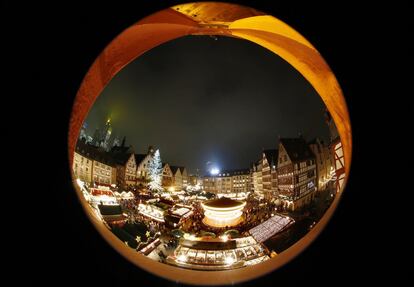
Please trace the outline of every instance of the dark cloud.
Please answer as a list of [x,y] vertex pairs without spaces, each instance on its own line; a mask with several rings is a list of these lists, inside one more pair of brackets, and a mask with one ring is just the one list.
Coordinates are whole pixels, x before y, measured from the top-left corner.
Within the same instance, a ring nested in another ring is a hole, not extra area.
[[296,136],[300,132],[309,139],[317,136],[327,139],[328,130],[323,118],[324,103],[306,80],[284,60],[271,52],[251,42],[227,37],[220,37],[216,40],[206,36],[190,36],[171,41],[147,52],[123,69],[109,84],[98,99],[87,117],[88,131],[91,136],[95,128],[103,125],[106,117],[111,116],[115,134],[127,136],[127,143],[132,144],[138,152],[145,152],[150,144],[159,147],[163,160],[175,165],[184,165],[193,170],[197,168],[204,169],[206,161],[212,161],[224,168],[248,167],[249,163],[258,159],[262,148],[276,148],[278,135],[287,137]]

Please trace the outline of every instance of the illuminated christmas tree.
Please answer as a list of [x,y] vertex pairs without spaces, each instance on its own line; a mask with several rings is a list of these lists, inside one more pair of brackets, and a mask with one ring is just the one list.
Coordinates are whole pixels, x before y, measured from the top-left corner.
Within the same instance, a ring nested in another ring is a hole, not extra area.
[[156,150],[148,164],[148,170],[150,182],[149,183],[149,188],[154,191],[162,191],[161,180],[162,182],[162,164],[160,156],[159,150]]

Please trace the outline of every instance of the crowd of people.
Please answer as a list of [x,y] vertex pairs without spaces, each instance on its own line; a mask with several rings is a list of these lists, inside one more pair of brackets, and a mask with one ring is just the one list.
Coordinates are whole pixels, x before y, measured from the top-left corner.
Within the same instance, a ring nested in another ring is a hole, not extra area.
[[193,213],[189,216],[181,220],[181,230],[182,230],[189,233],[196,233],[202,230],[204,225],[202,224],[202,220],[204,216],[203,214],[203,210],[200,203],[196,202],[192,204],[192,207]]
[[164,223],[153,220],[152,220],[146,216],[142,215],[139,211],[138,207],[142,200],[138,199],[131,199],[127,200],[125,199],[121,199],[120,204],[123,210],[128,216],[128,221],[132,223],[136,223],[141,222],[146,224],[151,233],[164,232],[166,228],[165,224]]

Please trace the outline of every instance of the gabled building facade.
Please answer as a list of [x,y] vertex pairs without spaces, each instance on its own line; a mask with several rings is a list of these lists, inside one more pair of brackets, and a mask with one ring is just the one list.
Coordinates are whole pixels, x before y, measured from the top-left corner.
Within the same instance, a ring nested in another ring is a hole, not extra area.
[[253,191],[260,197],[264,197],[263,186],[263,181],[262,174],[263,176],[262,169],[262,160],[260,160],[254,164],[252,169],[253,185]]
[[98,184],[109,185],[116,184],[116,166],[113,161],[110,157],[107,152],[103,151],[97,151],[93,156],[92,173],[93,183]]
[[79,140],[78,143],[75,148],[73,164],[73,169],[74,177],[79,179],[86,183],[91,184],[92,182],[92,161],[90,158],[90,152],[83,147],[82,148],[82,144],[79,144]]
[[264,197],[268,200],[276,200],[278,195],[277,173],[278,149],[269,149],[262,152],[262,177],[263,193]]
[[117,167],[117,173],[119,170],[119,177],[117,177],[119,182],[119,185],[125,188],[135,187],[136,183],[136,171],[137,165],[136,167],[135,157],[133,153],[132,153],[125,157],[126,161],[122,162]]
[[137,186],[138,186],[142,187],[147,185],[149,181],[149,164],[153,157],[154,151],[153,147],[151,146],[150,146],[147,153],[145,154],[135,154],[135,158],[137,167],[136,172],[136,176]]
[[188,180],[188,176],[185,167],[179,166],[170,166],[171,171],[173,175],[173,184],[176,191],[181,190],[185,187],[187,186]]
[[149,170],[148,172],[149,163],[152,159],[152,155],[153,154],[150,153],[146,154],[135,154],[135,158],[137,166],[136,174],[137,184],[137,185],[141,185],[145,186],[149,180]]
[[116,170],[115,165],[108,153],[102,149],[98,148],[87,143],[85,138],[83,138],[78,141],[75,149],[73,165],[74,176],[79,179],[90,184],[97,184],[110,185],[116,183]]
[[120,189],[124,190],[129,189],[135,187],[136,183],[136,171],[137,167],[135,159],[135,154],[131,146],[126,148],[123,144],[120,148],[116,146],[111,149],[111,156],[116,166],[116,172],[117,184]]
[[189,178],[186,168],[181,166],[180,168],[179,166],[182,178],[182,184],[183,188],[187,187],[187,186],[189,183]]
[[172,188],[173,186],[174,180],[174,176],[170,167],[168,163],[164,163],[163,165],[162,176],[162,185],[165,189]]
[[306,142],[302,137],[297,138],[280,138],[278,160],[278,177],[279,199],[282,206],[287,209],[291,210],[295,210],[309,204],[314,198],[316,190],[316,168],[315,157]]
[[327,146],[318,138],[317,138],[309,142],[309,146],[315,156],[316,165],[316,169],[317,187],[318,191],[322,191],[325,190],[329,181],[331,176],[331,172],[334,168],[333,163],[333,154],[328,146]]
[[335,124],[329,112],[326,109],[325,114],[325,120],[329,128],[330,134],[330,141],[329,148],[330,146],[331,155],[333,159],[333,164],[335,175],[335,184],[336,192],[339,192],[343,187],[345,180],[346,175],[345,172],[345,162],[342,144]]

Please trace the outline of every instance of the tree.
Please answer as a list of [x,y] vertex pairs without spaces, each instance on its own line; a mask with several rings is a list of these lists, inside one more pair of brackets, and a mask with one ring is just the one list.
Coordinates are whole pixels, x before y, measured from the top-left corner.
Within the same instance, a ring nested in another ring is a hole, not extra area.
[[162,182],[162,164],[160,156],[159,150],[156,150],[154,154],[152,156],[150,162],[149,160],[148,169],[149,177],[150,181],[149,184],[149,188],[154,191],[162,191],[161,180]]

